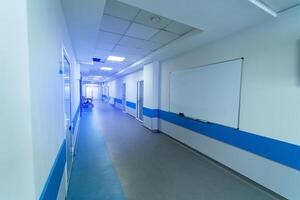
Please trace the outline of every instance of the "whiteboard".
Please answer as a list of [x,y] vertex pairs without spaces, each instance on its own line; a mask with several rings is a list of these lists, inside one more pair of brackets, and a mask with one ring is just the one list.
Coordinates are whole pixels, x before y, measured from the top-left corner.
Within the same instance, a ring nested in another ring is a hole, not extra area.
[[242,59],[235,60],[229,61],[180,71],[171,72],[170,77],[170,112],[177,113],[183,113],[184,116],[205,121],[223,125],[235,128],[238,128],[240,97],[241,79],[242,63]]

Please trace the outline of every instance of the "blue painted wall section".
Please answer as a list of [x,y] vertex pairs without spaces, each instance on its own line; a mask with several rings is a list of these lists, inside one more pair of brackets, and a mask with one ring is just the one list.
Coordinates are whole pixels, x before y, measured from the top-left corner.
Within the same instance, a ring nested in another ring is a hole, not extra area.
[[136,103],[130,102],[131,101],[126,101],[126,106],[132,108],[132,109],[136,109]]
[[[128,101],[126,101],[126,106],[132,108],[132,109],[136,109],[136,103]],[[122,99],[114,98],[114,104],[118,103],[121,104],[122,104]],[[102,100],[106,99],[108,97],[106,95],[102,95]]]
[[[51,200],[56,199],[59,191],[60,185],[64,172],[64,170],[66,162],[66,141],[65,138],[59,150],[55,161],[53,165],[47,180],[40,197],[40,200]],[[72,122],[72,132],[74,132],[76,125],[78,121],[80,110],[80,105],[79,105],[74,115]]]
[[102,98],[101,98],[103,101],[109,98],[108,97],[107,95],[101,95]]
[[151,109],[144,107],[143,108],[143,115],[144,115],[151,118],[158,118],[159,114],[159,110],[157,109]]
[[52,200],[57,198],[58,193],[62,177],[63,177],[64,170],[66,161],[66,140],[64,140],[60,148],[55,161],[49,175],[46,183],[43,190],[41,195],[39,199],[42,200]]
[[284,165],[295,169],[300,170],[300,146],[281,141],[251,133],[228,127],[212,123],[207,123],[183,117],[177,114],[161,110],[155,109],[144,108],[144,115],[152,118],[157,116],[161,119],[201,134],[217,140],[231,145],[255,154],[279,163]]
[[122,100],[117,98],[114,98],[114,104],[118,103],[121,104],[122,104]]

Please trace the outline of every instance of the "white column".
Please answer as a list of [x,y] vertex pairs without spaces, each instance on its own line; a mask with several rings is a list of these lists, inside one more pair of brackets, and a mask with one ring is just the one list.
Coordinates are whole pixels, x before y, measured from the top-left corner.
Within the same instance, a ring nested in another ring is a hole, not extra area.
[[144,107],[143,114],[144,112],[143,120],[144,118],[143,124],[148,128],[153,131],[157,131],[158,129],[158,115],[159,93],[159,72],[160,66],[159,62],[154,62],[144,66]]

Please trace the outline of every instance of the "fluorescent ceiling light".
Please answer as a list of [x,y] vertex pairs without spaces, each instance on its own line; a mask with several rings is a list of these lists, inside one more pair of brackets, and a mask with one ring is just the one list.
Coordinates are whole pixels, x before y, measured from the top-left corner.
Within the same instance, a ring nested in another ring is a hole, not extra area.
[[93,65],[95,63],[93,62],[80,62],[80,64],[89,65]]
[[277,17],[277,13],[272,9],[260,0],[247,0],[252,3],[261,9],[268,13],[274,17]]
[[100,69],[104,71],[111,71],[113,69],[110,67],[101,67]]
[[107,60],[112,61],[121,62],[125,60],[125,57],[111,56],[110,55],[107,59]]

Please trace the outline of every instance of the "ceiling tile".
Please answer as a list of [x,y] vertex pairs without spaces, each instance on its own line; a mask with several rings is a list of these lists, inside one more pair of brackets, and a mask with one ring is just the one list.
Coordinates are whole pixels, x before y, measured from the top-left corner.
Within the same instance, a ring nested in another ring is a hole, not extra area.
[[126,36],[124,36],[120,41],[118,44],[122,46],[132,47],[137,48],[141,46],[146,40],[139,39]]
[[178,35],[170,32],[164,31],[163,30],[161,31],[152,38],[151,37],[151,41],[157,42],[162,44],[166,44],[172,41],[173,40],[177,39],[180,36]]
[[157,49],[161,47],[163,45],[160,43],[150,41],[146,41],[144,44],[139,47],[139,48],[152,50],[152,51]]
[[142,25],[141,24],[133,23],[128,30],[126,34],[127,36],[131,36],[137,38],[148,40],[149,39],[160,30],[153,28]]
[[145,55],[150,53],[151,51],[146,49],[142,49],[136,48],[128,47],[117,45],[114,50],[113,52],[117,52],[122,55],[123,53],[123,55],[126,54],[141,55]]
[[100,27],[100,29],[105,31],[110,32],[122,34],[124,34],[128,27],[130,23],[129,21],[120,19],[118,18],[106,15],[103,15]]
[[102,43],[104,42],[100,43],[101,42],[97,43],[96,48],[102,50],[106,50],[110,51],[114,48],[116,44],[112,43]]
[[128,63],[132,63],[143,57],[145,55],[136,55],[128,54],[124,54],[124,57],[127,59],[125,61]]
[[155,28],[161,29],[167,26],[167,25],[172,21],[168,19],[152,13],[142,10],[141,10],[135,19],[135,22],[141,23],[141,24]]
[[95,58],[100,58],[104,60],[105,59],[110,55],[111,55],[111,51],[107,50],[96,49],[93,55],[94,55]]
[[136,16],[139,11],[139,9],[125,4],[115,0],[107,0],[105,8],[104,13],[107,14],[125,19],[129,20],[133,20],[135,16]]
[[98,43],[116,43],[121,39],[122,35],[118,34],[112,33],[101,31],[100,30],[98,37]]
[[178,22],[173,21],[171,24],[170,24],[165,28],[164,29],[171,32],[181,35],[185,34],[186,33],[192,29],[192,27]]
[[148,49],[149,50],[154,50],[162,46],[160,45],[162,44],[149,41],[143,40],[129,37],[125,36],[120,40],[119,45],[124,46],[136,48]]

